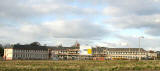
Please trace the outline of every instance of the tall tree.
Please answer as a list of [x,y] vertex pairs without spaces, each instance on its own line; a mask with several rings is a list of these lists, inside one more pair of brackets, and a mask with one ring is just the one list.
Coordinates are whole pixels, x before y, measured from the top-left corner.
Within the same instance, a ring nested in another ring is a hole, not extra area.
[[4,49],[1,43],[0,46],[0,57],[2,57],[4,53]]

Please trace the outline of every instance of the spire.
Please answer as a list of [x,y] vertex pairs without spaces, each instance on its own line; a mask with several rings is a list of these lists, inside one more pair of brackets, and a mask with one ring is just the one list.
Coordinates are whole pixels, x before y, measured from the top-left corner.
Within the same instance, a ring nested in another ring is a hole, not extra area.
[[76,40],[75,44],[71,47],[80,47],[80,45],[78,41]]

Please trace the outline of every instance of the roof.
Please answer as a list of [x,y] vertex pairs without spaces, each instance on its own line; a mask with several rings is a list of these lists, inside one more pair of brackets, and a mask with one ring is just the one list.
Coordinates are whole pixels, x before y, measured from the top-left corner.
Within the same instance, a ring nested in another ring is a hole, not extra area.
[[93,51],[102,51],[107,49],[107,47],[95,47],[97,48],[92,48]]
[[143,51],[145,52],[147,50],[142,49],[144,48],[108,48],[108,51],[134,51],[132,52],[137,51],[139,51],[139,50],[140,49],[140,51]]
[[48,50],[47,46],[38,46],[26,45],[14,45],[10,48],[16,49],[20,49],[29,50]]
[[79,49],[79,47],[64,47],[50,46],[40,46],[26,45],[13,45],[6,48],[20,49],[33,50],[46,50],[50,49],[55,50],[61,50],[74,49]]
[[50,48],[48,49],[57,50],[61,50],[74,49],[79,49],[79,47],[59,47],[51,46],[47,48]]

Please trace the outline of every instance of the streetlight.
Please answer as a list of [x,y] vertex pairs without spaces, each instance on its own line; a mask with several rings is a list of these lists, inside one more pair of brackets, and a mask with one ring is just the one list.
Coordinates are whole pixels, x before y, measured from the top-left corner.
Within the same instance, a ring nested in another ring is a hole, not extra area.
[[[140,45],[141,45],[141,41],[140,40],[145,37],[143,36],[141,36],[137,39],[139,39],[139,54],[140,54],[140,50],[141,46]],[[139,55],[139,60],[141,60],[141,56]]]

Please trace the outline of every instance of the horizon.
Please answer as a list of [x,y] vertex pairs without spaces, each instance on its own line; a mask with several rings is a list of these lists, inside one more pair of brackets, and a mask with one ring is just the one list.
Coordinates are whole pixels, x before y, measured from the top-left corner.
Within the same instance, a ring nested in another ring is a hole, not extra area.
[[[69,46],[63,46],[63,44],[56,45],[52,45],[42,44],[38,42],[37,46],[38,45],[39,46],[43,46],[54,47],[59,47],[57,46],[64,47],[74,47],[77,41],[76,42]],[[94,45],[96,46],[86,44],[84,45],[79,45],[83,47],[86,46],[91,46],[93,48],[101,47],[108,48],[136,48],[134,47],[110,47],[102,46]],[[32,43],[24,44],[19,43],[13,44],[2,44],[2,46],[9,45],[15,45],[26,46],[24,45],[32,46],[36,46],[31,44],[34,43],[33,41]],[[155,52],[160,50],[156,50],[146,49],[142,47],[141,48],[147,51],[155,51]],[[5,47],[3,48],[7,48],[9,47]],[[79,42],[78,41],[78,43],[79,43]],[[0,45],[1,45],[1,44],[0,43]]]

